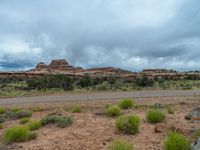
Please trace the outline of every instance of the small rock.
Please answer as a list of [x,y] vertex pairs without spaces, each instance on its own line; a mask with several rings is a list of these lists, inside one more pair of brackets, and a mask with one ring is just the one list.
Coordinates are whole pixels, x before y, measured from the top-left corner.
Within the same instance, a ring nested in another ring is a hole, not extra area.
[[200,138],[198,138],[198,139],[194,141],[191,145],[191,150],[200,150]]

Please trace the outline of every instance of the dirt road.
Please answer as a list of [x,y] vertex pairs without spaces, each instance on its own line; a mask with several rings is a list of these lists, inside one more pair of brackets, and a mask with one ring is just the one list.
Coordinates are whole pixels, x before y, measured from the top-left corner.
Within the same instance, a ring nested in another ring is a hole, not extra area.
[[109,100],[113,99],[132,98],[137,98],[156,97],[166,97],[185,96],[191,96],[196,95],[200,96],[200,90],[183,90],[185,91],[178,90],[174,90],[172,91],[168,90],[165,90],[161,91],[143,91],[123,92],[102,92],[88,93],[84,93],[70,94],[70,93],[59,95],[42,96],[28,97],[8,98],[4,99],[0,99],[0,103],[1,105],[6,104],[14,104],[33,103],[51,102],[55,102],[74,101],[93,100],[105,100],[109,99]]

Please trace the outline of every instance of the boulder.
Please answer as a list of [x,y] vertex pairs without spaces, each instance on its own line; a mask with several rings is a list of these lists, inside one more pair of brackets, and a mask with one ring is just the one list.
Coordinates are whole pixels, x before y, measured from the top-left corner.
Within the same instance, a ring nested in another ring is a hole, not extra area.
[[200,138],[198,138],[198,139],[194,141],[191,145],[191,150],[200,150]]
[[189,113],[185,116],[185,119],[199,122],[200,120],[200,107],[196,107],[198,108],[195,108]]

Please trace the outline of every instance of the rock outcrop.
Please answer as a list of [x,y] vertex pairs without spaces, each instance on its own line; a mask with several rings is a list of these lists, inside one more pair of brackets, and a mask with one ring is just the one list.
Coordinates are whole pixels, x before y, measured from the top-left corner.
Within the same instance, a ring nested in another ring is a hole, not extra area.
[[24,78],[39,77],[43,76],[47,74],[64,74],[75,77],[82,77],[86,74],[88,74],[91,76],[97,76],[101,77],[108,76],[112,76],[126,78],[131,79],[143,76],[145,74],[148,78],[155,79],[161,78],[166,79],[184,79],[189,77],[190,78],[199,78],[200,80],[200,72],[186,72],[188,73],[182,72],[177,72],[172,70],[160,69],[148,69],[144,70],[141,72],[136,73],[118,68],[110,67],[93,68],[85,69],[78,67],[71,66],[65,59],[56,59],[58,60],[53,60],[48,64],[43,63],[45,62],[40,62],[35,68],[28,71],[14,72],[0,72],[0,78],[7,78],[11,77]]

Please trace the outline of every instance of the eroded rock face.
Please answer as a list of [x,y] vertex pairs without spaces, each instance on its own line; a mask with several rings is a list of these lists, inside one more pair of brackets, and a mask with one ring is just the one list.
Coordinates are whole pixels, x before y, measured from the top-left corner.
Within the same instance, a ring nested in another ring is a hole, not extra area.
[[47,65],[43,62],[41,62],[37,64],[36,69],[41,70],[42,69],[46,69],[47,67]]
[[198,139],[194,141],[191,145],[191,150],[200,150],[200,138],[198,138]]
[[196,107],[198,108],[195,108],[189,113],[185,116],[185,119],[193,121],[197,122],[195,121],[200,122],[200,107]]
[[59,59],[61,60],[52,60],[50,64],[48,65],[48,69],[53,70],[67,70],[73,68],[73,67],[68,65],[70,64],[64,59]]

